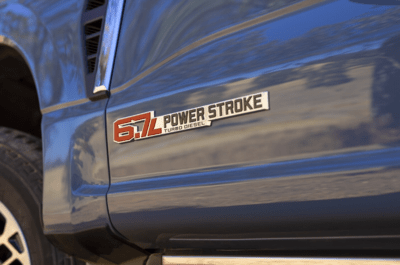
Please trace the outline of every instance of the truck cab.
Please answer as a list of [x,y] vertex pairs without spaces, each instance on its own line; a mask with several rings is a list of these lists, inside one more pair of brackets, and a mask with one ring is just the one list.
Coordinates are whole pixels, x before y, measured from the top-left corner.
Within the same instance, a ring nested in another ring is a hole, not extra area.
[[[399,246],[400,194],[400,93],[397,87],[400,82],[400,5],[398,1],[356,0],[186,1],[137,0],[21,1],[0,2],[0,61],[6,50],[22,74],[14,78],[4,75],[4,80],[13,80],[19,85],[3,82],[5,97],[0,101],[9,114],[0,124],[11,131],[12,137],[0,130],[0,142],[14,150],[31,166],[35,160],[43,169],[35,165],[37,193],[23,200],[37,199],[35,211],[27,217],[17,217],[18,206],[3,203],[19,226],[27,250],[32,243],[21,220],[37,219],[42,240],[69,262],[96,264],[275,264],[319,263],[331,257],[333,264],[397,264]],[[35,159],[26,156],[17,131],[41,142],[42,150]],[[18,173],[16,177],[23,184],[30,177]],[[7,161],[0,165],[0,173],[11,167]],[[32,125],[17,120],[24,116]],[[13,184],[13,194],[18,193],[18,184]],[[29,193],[33,186],[24,184]]]

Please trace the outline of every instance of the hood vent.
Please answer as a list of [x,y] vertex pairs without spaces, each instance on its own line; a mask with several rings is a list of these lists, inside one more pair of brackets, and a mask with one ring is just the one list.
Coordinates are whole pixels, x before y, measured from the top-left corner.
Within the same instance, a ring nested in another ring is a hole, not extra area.
[[98,20],[89,23],[85,25],[85,35],[88,36],[96,33],[100,33],[102,26],[102,19],[98,19]]
[[105,0],[89,0],[87,5],[86,10],[87,11],[94,9],[101,6],[105,4]]
[[88,71],[89,73],[93,73],[95,69],[96,63],[96,58],[90,58],[92,59],[88,59]]
[[90,73],[94,72],[96,61],[96,59],[99,47],[100,37],[102,26],[103,19],[99,19],[85,25],[85,33],[86,41],[85,39],[86,48],[86,52],[88,63],[88,72]]
[[86,40],[86,51],[88,56],[92,55],[97,54],[98,50],[99,38],[99,36],[97,36],[87,39]]
[[95,75],[97,67],[101,44],[103,32],[105,17],[107,9],[107,0],[86,0],[85,10],[82,15],[82,22],[84,42],[84,50],[86,65],[86,89],[89,99],[93,96],[91,90],[93,90],[94,84]]

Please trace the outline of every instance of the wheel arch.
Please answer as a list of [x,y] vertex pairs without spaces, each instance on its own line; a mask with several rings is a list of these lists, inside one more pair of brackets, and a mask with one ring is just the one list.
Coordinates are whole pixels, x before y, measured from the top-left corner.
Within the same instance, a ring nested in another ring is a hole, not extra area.
[[26,54],[22,48],[18,46],[16,42],[6,36],[0,35],[0,90],[3,96],[0,99],[0,109],[4,115],[0,115],[0,125],[6,127],[19,130],[35,136],[41,139],[41,131],[40,127],[42,115],[40,109],[39,94],[37,90],[37,82],[34,76]]
[[[104,111],[106,104],[106,100],[92,102],[88,99],[85,87],[85,74],[87,70],[85,64],[81,18],[86,1],[76,0],[66,1],[50,0],[43,4],[33,0],[19,0],[11,2],[0,3],[0,46],[14,51],[29,69],[33,81],[31,91],[34,89],[42,118],[40,124],[42,133],[43,147],[44,184],[42,213],[44,234],[61,251],[88,261],[113,264],[132,259],[147,259],[147,253],[126,240],[114,231],[110,223],[106,203],[106,194],[109,183],[108,171],[106,166],[107,156],[105,145]],[[86,174],[98,164],[105,164],[104,169],[98,174]],[[87,144],[91,139],[98,153],[87,152]],[[94,162],[80,166],[84,158]],[[63,193],[56,193],[54,187],[59,188]],[[94,129],[93,132],[86,130],[90,127]]]

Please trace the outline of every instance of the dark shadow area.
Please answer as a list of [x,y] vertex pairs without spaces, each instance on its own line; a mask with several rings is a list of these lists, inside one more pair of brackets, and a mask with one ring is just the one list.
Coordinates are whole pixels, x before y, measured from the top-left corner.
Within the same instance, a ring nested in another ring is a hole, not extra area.
[[10,47],[0,45],[0,112],[1,110],[0,125],[2,126],[19,130],[41,138],[41,130],[40,126],[41,122],[41,115],[39,103],[34,81],[31,72],[24,59],[16,50]]

